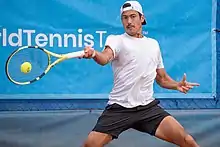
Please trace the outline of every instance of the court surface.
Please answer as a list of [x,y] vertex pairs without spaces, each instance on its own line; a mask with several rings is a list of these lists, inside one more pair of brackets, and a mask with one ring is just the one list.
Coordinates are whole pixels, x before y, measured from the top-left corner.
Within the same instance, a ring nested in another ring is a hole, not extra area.
[[[94,125],[102,110],[96,110],[92,111],[86,110],[68,110],[64,111],[37,111],[15,112],[11,111],[9,112],[5,111],[0,113],[0,143],[1,147],[80,147],[87,135]],[[190,132],[201,146],[202,147],[220,147],[220,110],[214,109],[212,110],[168,110],[171,114],[175,116],[186,129],[189,133]],[[138,132],[134,130],[130,129],[125,132],[119,136],[119,139],[112,142],[106,147],[170,147],[175,146],[168,143],[161,141],[150,136],[146,134]]]

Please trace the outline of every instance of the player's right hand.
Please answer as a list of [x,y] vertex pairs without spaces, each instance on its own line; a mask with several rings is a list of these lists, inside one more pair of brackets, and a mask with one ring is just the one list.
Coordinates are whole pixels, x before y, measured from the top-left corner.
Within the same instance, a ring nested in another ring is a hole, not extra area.
[[95,56],[95,51],[92,47],[88,46],[84,48],[84,53],[85,53],[83,57],[84,58],[88,59],[96,57]]

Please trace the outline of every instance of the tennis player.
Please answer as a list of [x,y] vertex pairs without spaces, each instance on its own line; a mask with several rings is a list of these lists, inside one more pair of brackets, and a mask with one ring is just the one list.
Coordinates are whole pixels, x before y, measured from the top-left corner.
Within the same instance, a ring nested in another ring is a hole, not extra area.
[[161,87],[169,89],[177,90],[183,93],[186,93],[195,86],[200,86],[196,83],[190,83],[186,81],[186,76],[184,73],[182,81],[178,82],[174,81],[165,71],[159,45],[156,40],[143,36],[142,31],[142,25],[147,24],[140,3],[136,1],[126,1],[121,8],[121,18],[125,33],[120,35],[112,35],[108,36],[106,42],[104,50],[101,53],[89,47],[85,47],[84,51],[85,53],[84,58],[93,58],[99,65],[105,65],[110,62],[112,66],[114,75],[114,86],[111,92],[110,92],[108,104],[100,117],[99,117],[95,126],[84,143],[83,147],[102,147],[118,137],[123,131],[132,128],[142,132],[145,132],[160,139],[164,140],[182,147],[198,147],[198,145],[195,141],[192,136],[188,134],[177,120],[157,104],[160,102],[153,97],[153,85],[155,78],[156,81]]

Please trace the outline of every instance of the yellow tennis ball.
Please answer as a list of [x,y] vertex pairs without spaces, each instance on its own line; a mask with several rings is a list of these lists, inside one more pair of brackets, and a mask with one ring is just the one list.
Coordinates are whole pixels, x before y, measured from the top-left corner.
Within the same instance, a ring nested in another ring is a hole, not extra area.
[[29,62],[23,62],[25,63],[21,64],[21,72],[25,73],[29,73],[31,71],[32,67],[31,63]]

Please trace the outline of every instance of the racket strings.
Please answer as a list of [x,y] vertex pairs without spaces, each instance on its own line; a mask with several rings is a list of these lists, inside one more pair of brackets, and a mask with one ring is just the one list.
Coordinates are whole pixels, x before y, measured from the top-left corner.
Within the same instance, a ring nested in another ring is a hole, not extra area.
[[[45,52],[39,49],[31,48],[25,48],[27,49],[23,49],[17,52],[12,56],[8,62],[8,67],[7,65],[8,70],[8,74],[12,80],[19,82],[27,82],[33,80],[38,77],[44,72],[47,67],[49,63],[48,56]],[[21,70],[21,66],[24,62],[28,62],[31,64],[32,68],[30,72],[28,73],[23,73]]]

